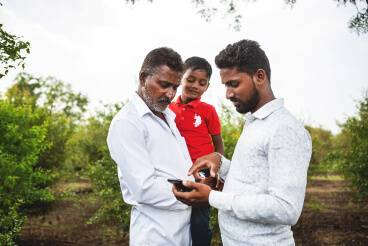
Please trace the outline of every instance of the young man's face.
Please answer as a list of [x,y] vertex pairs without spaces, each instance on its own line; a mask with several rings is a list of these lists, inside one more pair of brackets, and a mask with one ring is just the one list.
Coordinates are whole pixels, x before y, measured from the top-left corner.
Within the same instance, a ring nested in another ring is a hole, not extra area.
[[181,83],[182,87],[182,92],[181,99],[184,104],[186,104],[196,99],[202,95],[207,89],[209,85],[209,79],[205,70],[199,69],[193,71],[192,68],[188,68],[183,76]]
[[141,82],[143,99],[149,108],[154,112],[163,112],[171,102],[175,96],[177,89],[180,84],[180,77],[179,72],[171,69],[167,65],[162,65],[162,66],[155,68],[155,72],[150,76],[143,78],[143,82]]
[[233,102],[233,104],[238,112],[244,114],[248,112],[254,113],[254,109],[255,110],[260,100],[259,92],[255,86],[253,78],[246,73],[237,71],[237,67],[230,68],[224,68],[220,70],[220,74],[222,82],[226,88],[226,98]]

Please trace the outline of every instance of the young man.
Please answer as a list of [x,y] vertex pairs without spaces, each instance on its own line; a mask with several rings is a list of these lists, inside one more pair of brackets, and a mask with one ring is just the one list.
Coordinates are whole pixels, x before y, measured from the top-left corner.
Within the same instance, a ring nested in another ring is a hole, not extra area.
[[158,48],[150,52],[146,57],[140,70],[138,91],[133,96],[129,103],[123,107],[113,119],[108,134],[107,141],[111,156],[118,165],[118,175],[124,200],[127,203],[133,205],[131,212],[130,235],[130,246],[155,245],[191,245],[190,222],[191,208],[176,200],[172,192],[172,186],[166,179],[184,179],[188,170],[192,164],[185,141],[181,136],[174,122],[175,116],[167,107],[174,98],[182,76],[184,65],[179,54],[169,48]]
[[[208,88],[210,78],[212,74],[212,69],[210,64],[204,58],[196,57],[190,57],[185,62],[186,70],[181,81],[182,89],[182,94],[177,98],[176,102],[172,102],[169,107],[176,115],[175,122],[182,136],[185,138],[193,164],[199,158],[215,151],[223,155],[224,153],[224,147],[221,135],[221,127],[219,119],[215,109],[212,105],[202,102],[201,97]],[[193,208],[191,219],[191,230],[193,246],[210,246],[212,237],[211,227],[209,226],[210,216],[210,205],[202,208]],[[215,178],[205,179],[215,188],[216,182]]]
[[226,98],[232,101],[238,113],[246,114],[246,123],[237,144],[231,161],[218,154],[211,154],[197,160],[190,170],[188,174],[199,178],[198,171],[206,167],[211,169],[212,177],[216,173],[226,181],[222,192],[211,190],[208,186],[190,181],[182,182],[188,187],[195,188],[190,192],[180,192],[173,186],[173,191],[177,199],[188,205],[201,206],[209,204],[219,210],[218,216],[223,245],[295,245],[291,228],[297,221],[301,213],[304,200],[307,178],[307,171],[311,155],[311,137],[304,127],[288,110],[283,107],[283,99],[275,99],[270,83],[271,70],[267,56],[256,41],[242,40],[226,47],[214,60],[219,68],[222,81],[226,88]]

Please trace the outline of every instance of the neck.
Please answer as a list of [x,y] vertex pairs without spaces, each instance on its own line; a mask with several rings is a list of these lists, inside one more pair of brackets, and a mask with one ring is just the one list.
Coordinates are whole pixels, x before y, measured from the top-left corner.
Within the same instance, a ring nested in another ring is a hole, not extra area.
[[271,90],[266,93],[262,94],[259,102],[257,105],[254,110],[251,111],[252,114],[265,105],[270,102],[274,100],[275,98],[275,97],[272,90]]
[[155,115],[161,119],[169,126],[169,125],[163,113],[158,111],[153,111],[151,110],[153,113]]
[[184,96],[183,97],[183,93],[180,97],[180,101],[184,104],[187,104],[191,102],[192,101],[196,100],[197,99],[192,99],[188,97]]

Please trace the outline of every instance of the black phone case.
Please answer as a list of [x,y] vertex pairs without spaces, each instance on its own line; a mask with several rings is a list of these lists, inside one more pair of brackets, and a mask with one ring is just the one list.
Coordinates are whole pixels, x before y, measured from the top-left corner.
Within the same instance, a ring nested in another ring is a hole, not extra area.
[[185,186],[182,184],[182,180],[178,179],[168,179],[168,183],[169,182],[175,185],[180,191],[185,192],[189,192],[194,189],[190,188],[189,188]]

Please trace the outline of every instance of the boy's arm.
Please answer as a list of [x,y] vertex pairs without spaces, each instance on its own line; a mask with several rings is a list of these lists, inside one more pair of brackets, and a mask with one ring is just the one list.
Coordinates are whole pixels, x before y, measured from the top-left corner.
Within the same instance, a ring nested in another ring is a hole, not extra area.
[[222,138],[221,133],[215,135],[211,135],[212,140],[214,147],[215,150],[213,151],[220,153],[222,155],[224,155],[224,146]]

